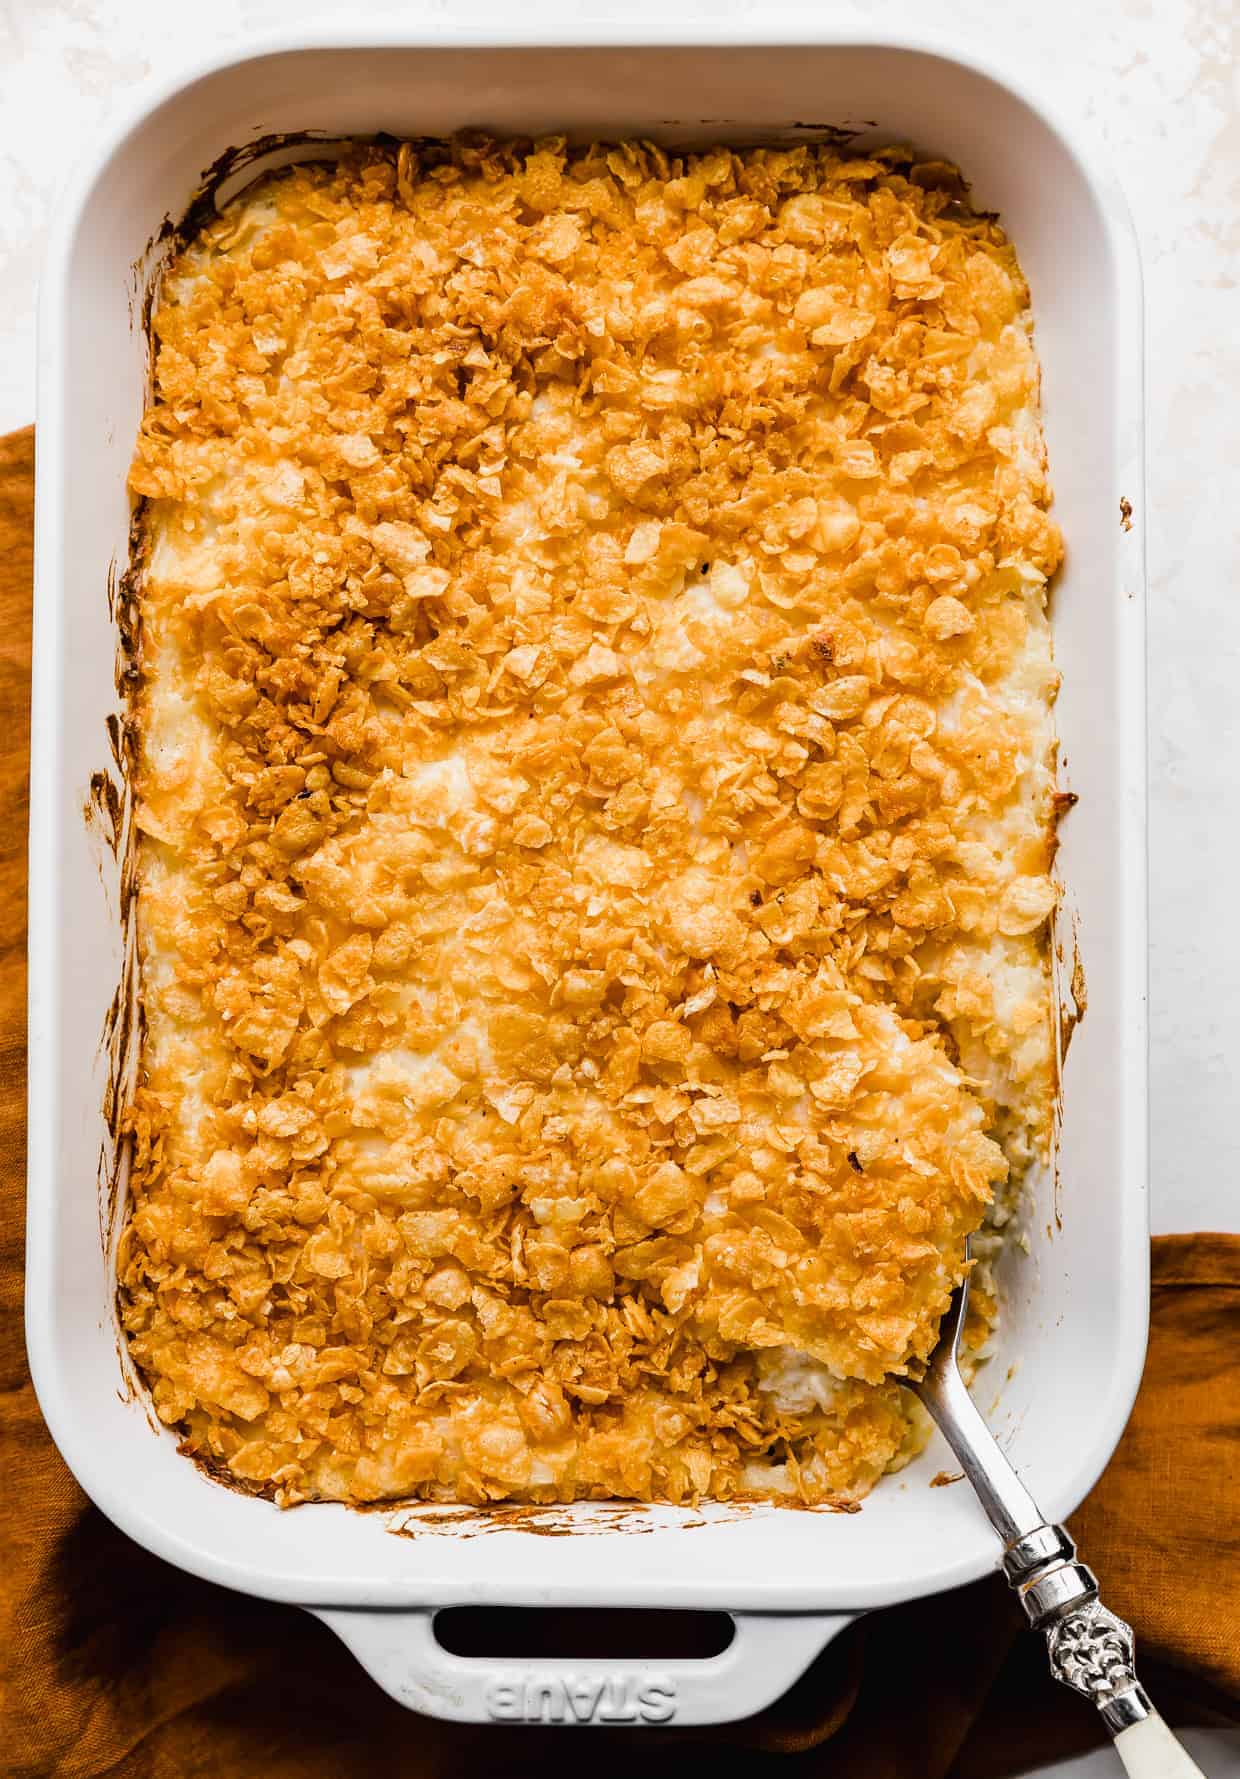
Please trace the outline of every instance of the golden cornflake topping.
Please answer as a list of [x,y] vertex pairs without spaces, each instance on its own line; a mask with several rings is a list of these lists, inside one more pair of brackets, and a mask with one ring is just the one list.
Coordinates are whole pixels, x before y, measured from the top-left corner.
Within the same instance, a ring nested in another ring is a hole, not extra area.
[[264,178],[177,257],[156,315],[157,377],[130,480],[145,505],[139,925],[147,1032],[134,1124],[133,1205],[120,1256],[124,1324],[159,1411],[197,1456],[282,1501],[792,1495],[813,1503],[856,1498],[917,1443],[894,1377],[924,1357],[996,1184],[1046,1142],[1051,1093],[1046,954],[1054,765],[1046,581],[1056,566],[1025,287],[1009,244],[945,175],[894,151],[861,161],[815,147],[670,156],[637,143],[570,151],[558,142],[371,148]]

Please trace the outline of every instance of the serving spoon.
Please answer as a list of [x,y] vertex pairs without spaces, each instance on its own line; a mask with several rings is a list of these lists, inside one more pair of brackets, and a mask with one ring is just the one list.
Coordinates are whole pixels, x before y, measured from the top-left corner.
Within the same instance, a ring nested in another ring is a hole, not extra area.
[[958,1350],[968,1305],[969,1279],[967,1271],[942,1320],[938,1342],[920,1378],[900,1378],[900,1382],[918,1396],[949,1444],[1005,1549],[1001,1565],[1033,1628],[1045,1632],[1052,1675],[1096,1706],[1131,1779],[1204,1779],[1201,1772],[1158,1713],[1135,1675],[1133,1629],[1101,1604],[1094,1574],[1076,1558],[1076,1546],[1064,1527],[1048,1523],[995,1440],[967,1390],[958,1365]]

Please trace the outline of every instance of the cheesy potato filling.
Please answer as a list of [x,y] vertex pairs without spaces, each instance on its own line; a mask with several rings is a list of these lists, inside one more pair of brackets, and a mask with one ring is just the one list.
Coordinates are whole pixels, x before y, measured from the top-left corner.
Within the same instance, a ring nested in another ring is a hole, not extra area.
[[353,150],[263,177],[176,255],[157,304],[155,388],[130,476],[142,523],[138,938],[145,1022],[120,1281],[123,1327],[159,1414],[217,1474],[280,1500],[692,1500],[757,1494],[852,1505],[923,1436],[895,1379],[923,1360],[996,1188],[1048,1146],[1053,1085],[1048,964],[1055,771],[1047,584],[1061,553],[1049,506],[1027,291],[1011,246],[946,167],[807,146],[670,156],[654,146],[462,141]]

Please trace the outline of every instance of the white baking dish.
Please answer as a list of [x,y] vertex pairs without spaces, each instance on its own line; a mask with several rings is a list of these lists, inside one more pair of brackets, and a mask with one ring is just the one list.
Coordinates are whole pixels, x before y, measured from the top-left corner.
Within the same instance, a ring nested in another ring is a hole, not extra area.
[[[397,1699],[443,1717],[702,1722],[744,1716],[778,1695],[851,1614],[969,1581],[996,1566],[996,1542],[966,1488],[928,1488],[948,1457],[939,1443],[850,1517],[775,1509],[557,1509],[571,1537],[532,1536],[529,1522],[311,1507],[287,1513],[207,1479],[151,1421],[118,1356],[111,1271],[96,1205],[108,1056],[98,1040],[123,964],[118,865],[82,820],[89,779],[106,760],[105,719],[117,706],[108,564],[126,561],[129,510],[123,482],[148,378],[139,293],[162,219],[182,213],[203,169],[227,148],[282,131],[435,135],[482,123],[502,133],[643,134],[670,140],[803,139],[813,124],[864,126],[861,142],[900,139],[959,162],[1014,237],[1033,289],[1057,510],[1070,549],[1056,598],[1057,651],[1067,679],[1058,709],[1068,782],[1083,803],[1064,825],[1061,860],[1072,912],[1060,924],[1070,954],[1075,920],[1091,1003],[1065,1067],[1059,1194],[1049,1176],[1027,1221],[1032,1253],[1007,1255],[1001,1348],[981,1383],[984,1406],[1044,1510],[1062,1518],[1087,1492],[1117,1442],[1141,1373],[1147,1296],[1144,653],[1139,263],[1122,196],[1067,129],[1011,81],[952,50],[826,32],[772,44],[713,28],[708,42],[634,43],[595,33],[577,47],[383,31],[275,44],[206,64],[148,99],[107,144],[66,204],[50,251],[42,318],[31,850],[28,1333],[34,1381],[52,1434],[84,1489],[127,1534],[165,1559],[217,1583],[318,1610]],[[479,1603],[731,1609],[738,1635],[725,1655],[700,1663],[488,1663],[448,1656],[433,1637],[434,1608]]]

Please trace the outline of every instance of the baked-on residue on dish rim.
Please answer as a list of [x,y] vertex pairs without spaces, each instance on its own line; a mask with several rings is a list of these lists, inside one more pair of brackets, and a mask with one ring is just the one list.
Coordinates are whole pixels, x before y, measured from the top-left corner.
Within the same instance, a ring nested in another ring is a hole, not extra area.
[[422,176],[411,155],[365,152],[346,174],[300,170],[247,194],[174,269],[162,313],[161,402],[148,417],[133,484],[149,505],[140,825],[148,1080],[137,1106],[136,1198],[123,1260],[127,1322],[162,1415],[189,1428],[189,1447],[283,1499],[443,1494],[474,1500],[789,1492],[802,1499],[852,1498],[911,1445],[889,1372],[922,1353],[1001,1165],[988,1124],[1020,1169],[1047,1134],[1051,1086],[1046,946],[1054,788],[1045,581],[1055,564],[1024,286],[998,229],[966,211],[949,169],[807,151],[705,156],[681,168],[634,148],[573,158],[459,150]]

